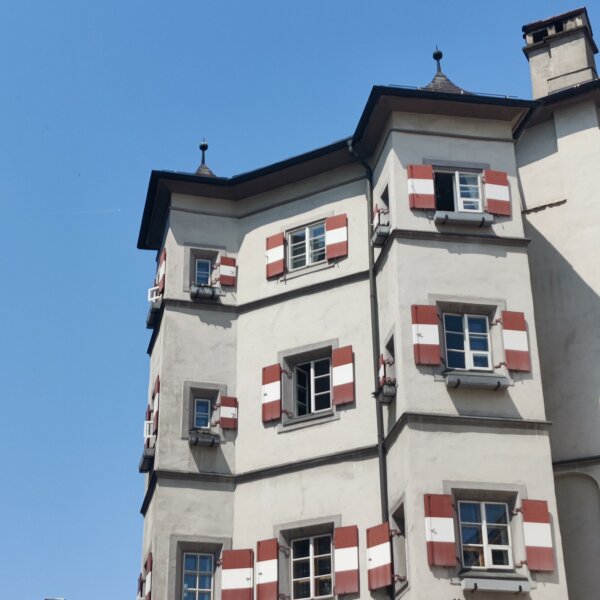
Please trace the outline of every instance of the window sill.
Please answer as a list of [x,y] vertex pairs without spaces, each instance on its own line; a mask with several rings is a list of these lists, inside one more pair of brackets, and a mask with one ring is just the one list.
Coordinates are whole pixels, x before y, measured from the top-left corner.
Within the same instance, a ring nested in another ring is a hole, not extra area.
[[190,297],[192,300],[209,301],[216,301],[221,297],[225,295],[222,291],[220,287],[216,286],[200,285],[193,283],[190,287]]
[[316,264],[305,267],[302,267],[289,272],[287,269],[285,275],[281,278],[287,281],[304,275],[316,272],[334,267],[336,265],[332,262],[324,261]]
[[220,445],[221,441],[221,437],[219,434],[206,430],[201,430],[193,429],[189,431],[189,437],[188,442],[190,446],[202,446],[209,447],[216,446]]
[[470,591],[474,592],[478,591],[501,592],[516,594],[522,593],[525,594],[531,592],[531,581],[526,577],[512,572],[501,572],[492,570],[488,571],[477,571],[469,570],[459,574],[462,589],[466,591]]
[[340,419],[340,414],[336,411],[329,411],[324,413],[308,415],[300,417],[295,417],[293,418],[284,416],[283,421],[277,428],[277,432],[281,433],[329,422]]
[[447,388],[452,389],[462,388],[483,389],[494,391],[503,390],[508,388],[511,382],[508,377],[494,373],[490,373],[467,371],[446,371],[440,377],[445,383]]
[[377,247],[383,246],[390,233],[391,229],[390,225],[383,225],[379,224],[375,229],[372,236],[372,244]]
[[486,213],[476,213],[448,211],[436,211],[434,215],[434,220],[435,224],[440,225],[450,224],[477,227],[490,227],[494,221],[493,215]]
[[155,448],[150,448],[144,447],[143,453],[140,461],[138,469],[140,473],[145,473],[149,472],[153,464],[154,460],[155,452]]

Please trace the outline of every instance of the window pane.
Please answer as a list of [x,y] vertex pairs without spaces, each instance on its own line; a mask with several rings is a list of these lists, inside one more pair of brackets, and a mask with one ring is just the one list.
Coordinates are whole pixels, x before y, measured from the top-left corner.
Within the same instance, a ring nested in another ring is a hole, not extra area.
[[330,536],[324,536],[315,538],[314,544],[315,548],[315,555],[327,554],[331,553],[331,540]]
[[474,355],[473,358],[473,363],[474,367],[481,368],[489,368],[489,361],[487,356],[483,355]]
[[486,519],[489,524],[508,524],[507,515],[507,510],[506,505],[502,504],[486,504],[485,507],[486,515]]
[[212,556],[208,555],[201,555],[199,558],[199,570],[203,572],[212,572],[213,568],[213,561]]
[[206,592],[205,592],[198,594],[198,600],[211,600],[211,594]]
[[317,394],[330,391],[330,379],[328,375],[324,377],[320,377],[315,379],[315,393]]
[[295,540],[293,543],[293,558],[305,557],[309,556],[310,550],[310,546],[309,539],[303,539],[301,540]]
[[210,575],[201,575],[199,579],[199,587],[200,589],[209,590],[212,588],[212,576]]
[[315,590],[317,596],[328,596],[332,594],[332,585],[331,578],[321,578],[315,581]]
[[323,359],[321,360],[315,361],[314,366],[316,376],[327,374],[329,373],[329,367],[330,363],[329,359]]
[[294,599],[310,598],[310,581],[302,581],[300,582],[294,582],[293,587],[293,595]]
[[197,555],[193,554],[185,554],[184,557],[184,570],[189,571],[196,571],[197,569]]
[[492,549],[492,564],[495,566],[508,566],[509,564],[508,550],[498,550]]
[[462,543],[466,545],[475,544],[481,544],[484,542],[482,541],[481,528],[478,526],[467,526],[463,525],[461,528],[462,538]]
[[325,234],[325,226],[324,222],[323,222],[310,226],[310,236],[313,237],[320,236],[324,236]]
[[183,598],[185,600],[196,600],[196,593],[193,591],[189,592],[185,592]]
[[184,590],[187,590],[196,589],[196,576],[194,575],[185,575],[184,578]]
[[469,340],[470,349],[473,351],[477,351],[488,352],[488,342],[487,337],[478,336],[470,335]]
[[446,333],[446,345],[448,349],[457,350],[464,350],[464,337],[462,333]]
[[310,573],[310,565],[309,560],[302,560],[298,561],[293,561],[293,578],[298,579],[302,578],[309,577]]
[[465,567],[477,566],[485,566],[484,561],[483,553],[483,549],[477,548],[464,548],[463,551],[463,562]]
[[467,317],[468,321],[468,328],[470,333],[487,333],[487,318],[477,317],[472,317]]
[[448,354],[448,368],[465,368],[465,358],[464,353],[460,352],[450,351],[446,354]]
[[320,411],[318,410],[323,410],[331,408],[331,404],[330,393],[326,393],[315,396],[315,410]]
[[315,575],[326,575],[331,574],[331,557],[321,557],[315,559]]
[[503,545],[507,546],[509,544],[508,537],[508,532],[507,527],[498,526],[498,527],[487,527],[488,543],[491,545]]
[[210,279],[211,264],[210,261],[202,259],[196,259],[196,283],[202,285],[206,285],[209,283]]
[[290,245],[292,245],[297,244],[301,242],[305,242],[306,236],[306,234],[305,229],[301,229],[290,233]]
[[463,332],[463,320],[461,316],[453,315],[444,315],[444,326],[446,331],[459,332]]
[[459,503],[460,519],[461,523],[481,523],[480,509],[480,505],[478,503],[464,502]]

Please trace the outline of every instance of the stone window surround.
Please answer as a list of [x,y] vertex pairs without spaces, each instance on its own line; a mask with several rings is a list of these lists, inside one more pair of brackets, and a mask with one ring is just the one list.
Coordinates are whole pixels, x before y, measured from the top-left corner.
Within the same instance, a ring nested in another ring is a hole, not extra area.
[[219,559],[223,550],[228,550],[232,548],[232,539],[225,537],[217,537],[190,535],[183,535],[171,534],[169,542],[168,567],[167,571],[168,575],[167,585],[169,598],[182,598],[183,554],[186,552],[196,552],[214,555],[213,598],[217,599],[221,597],[221,578],[216,563]]
[[[295,405],[296,393],[293,374],[294,367],[299,364],[320,358],[331,357],[331,351],[339,347],[338,338],[301,346],[278,352],[278,361],[284,371],[288,371],[290,375],[282,372],[282,409],[288,411],[293,414]],[[340,415],[333,403],[333,384],[331,381],[332,401],[331,410],[320,414],[312,414],[299,417],[288,416],[286,413],[282,413],[282,421],[277,427],[277,433],[289,431],[339,419]]]
[[189,294],[192,283],[195,283],[195,259],[197,258],[210,260],[214,271],[214,266],[218,261],[221,255],[225,253],[225,247],[221,246],[212,246],[210,245],[198,246],[194,244],[184,244],[183,285],[183,291]]
[[[219,384],[208,382],[201,382],[186,380],[183,383],[183,394],[181,428],[181,439],[189,439],[189,432],[193,429],[194,407],[194,397],[205,397],[211,400],[213,404],[217,403],[219,397],[227,394],[227,386],[224,384]],[[211,426],[208,431],[222,435],[222,431],[219,425]],[[215,415],[214,410],[211,414],[211,423],[214,419]]]
[[[273,536],[277,538],[280,545],[279,568],[278,574],[279,580],[280,595],[291,597],[291,574],[290,570],[291,558],[291,541],[295,539],[308,537],[323,534],[333,534],[335,528],[340,527],[342,523],[341,515],[338,514],[315,519],[301,520],[273,526]],[[335,565],[332,560],[332,572],[335,572]]]

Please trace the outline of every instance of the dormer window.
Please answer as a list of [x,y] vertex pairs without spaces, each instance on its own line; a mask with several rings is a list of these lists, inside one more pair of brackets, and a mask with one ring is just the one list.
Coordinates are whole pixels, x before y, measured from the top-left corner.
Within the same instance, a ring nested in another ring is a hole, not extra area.
[[478,172],[455,171],[435,171],[434,173],[436,210],[440,211],[463,212],[482,212],[481,176]]

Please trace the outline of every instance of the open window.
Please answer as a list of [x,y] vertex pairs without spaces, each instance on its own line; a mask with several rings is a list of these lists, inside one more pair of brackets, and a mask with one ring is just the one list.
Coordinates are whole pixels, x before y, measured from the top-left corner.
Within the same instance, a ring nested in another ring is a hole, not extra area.
[[481,178],[481,174],[477,172],[465,171],[434,170],[434,182],[436,210],[441,211],[481,213],[483,210]]
[[331,357],[324,357],[297,365],[294,369],[294,416],[299,417],[310,415],[315,415],[324,411],[331,411],[332,407],[331,378]]

